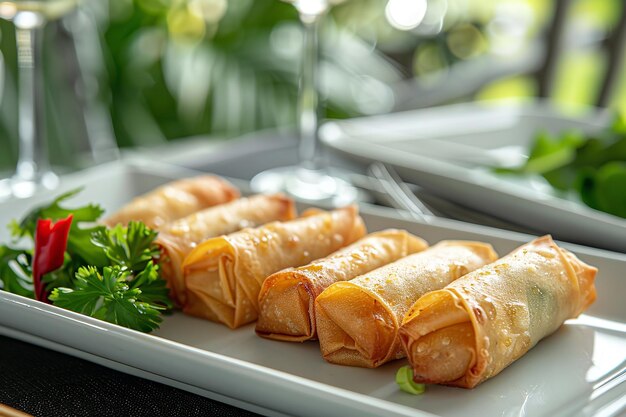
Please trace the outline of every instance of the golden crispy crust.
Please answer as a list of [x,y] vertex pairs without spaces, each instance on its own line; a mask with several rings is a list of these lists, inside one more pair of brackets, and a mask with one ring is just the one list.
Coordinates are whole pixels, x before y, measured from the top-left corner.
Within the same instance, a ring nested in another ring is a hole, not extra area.
[[[441,290],[430,293],[418,300],[411,308],[404,319],[400,334],[418,382],[438,383],[468,388],[474,387],[483,381],[497,374],[528,351],[540,340],[557,330],[565,320],[576,317],[594,301],[595,295],[594,279],[598,269],[585,264],[569,252],[558,247],[549,236],[543,236],[521,247],[499,260],[467,275]],[[431,359],[442,355],[453,346],[456,351],[470,351],[472,359],[461,372],[441,372],[441,369],[458,369],[454,362],[460,358],[451,356],[443,363]],[[464,337],[468,327],[451,334],[450,328],[461,323],[469,323],[472,334],[471,338]],[[436,348],[445,341],[446,349]]]
[[126,224],[130,221],[141,221],[153,229],[159,229],[171,221],[184,217],[202,209],[231,201],[239,197],[238,189],[222,178],[212,175],[205,175],[196,177],[183,179],[168,183],[148,193],[134,199],[125,206],[105,219],[104,223],[109,226],[113,226],[117,224]]
[[324,257],[340,248],[353,242],[365,235],[365,227],[355,205],[327,212],[321,211],[288,222],[275,222],[253,229],[246,229],[224,236],[207,240],[196,248],[188,255],[183,264],[185,283],[189,293],[196,293],[194,300],[204,301],[194,304],[188,302],[183,311],[188,313],[213,320],[217,316],[219,321],[233,328],[256,320],[258,313],[258,297],[262,284],[266,277],[284,268],[300,266],[318,258]]
[[160,264],[163,276],[166,280],[170,289],[170,295],[177,305],[182,306],[186,303],[186,293],[182,269],[183,260],[197,245],[210,238],[231,233],[246,227],[256,227],[274,221],[284,221],[294,219],[296,215],[295,204],[291,199],[281,194],[273,195],[258,195],[246,198],[242,198],[205,209],[167,224],[161,229],[156,240],[161,249],[161,255]]
[[283,270],[272,275],[264,281],[259,297],[260,312],[256,327],[257,334],[267,338],[286,341],[303,341],[317,338],[314,302],[316,297],[327,287],[336,282],[349,280],[392,262],[410,254],[423,250],[428,246],[425,241],[402,230],[390,229],[368,235],[347,247],[341,249],[325,258],[316,260],[305,266]]
[[444,241],[424,251],[406,257],[349,281],[336,283],[327,288],[316,300],[317,325],[321,351],[325,359],[333,363],[366,367],[376,367],[390,360],[400,358],[404,356],[397,333],[403,316],[416,299],[428,291],[439,289],[468,272],[478,268],[496,259],[497,256],[490,245],[478,242]]

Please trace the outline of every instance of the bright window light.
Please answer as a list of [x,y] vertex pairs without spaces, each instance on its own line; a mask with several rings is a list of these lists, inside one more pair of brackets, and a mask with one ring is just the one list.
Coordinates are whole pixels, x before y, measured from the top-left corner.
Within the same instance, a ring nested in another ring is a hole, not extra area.
[[423,20],[425,16],[427,8],[427,0],[389,0],[385,9],[385,14],[388,21],[395,28],[402,30],[410,30],[416,28]]

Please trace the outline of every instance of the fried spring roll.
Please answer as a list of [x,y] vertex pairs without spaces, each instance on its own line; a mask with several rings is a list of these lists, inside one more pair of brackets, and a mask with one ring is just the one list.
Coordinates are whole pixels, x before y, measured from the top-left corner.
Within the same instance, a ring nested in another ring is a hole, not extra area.
[[207,240],[194,249],[183,262],[183,270],[187,292],[187,303],[183,311],[192,315],[224,323],[233,329],[256,320],[258,315],[258,295],[264,279],[273,273],[285,268],[303,265],[315,259],[323,257],[361,238],[365,233],[365,227],[355,205],[327,212],[319,210],[300,218],[286,222],[275,222],[253,229],[246,229],[227,235]]
[[222,178],[212,175],[205,175],[196,177],[183,179],[168,183],[146,194],[135,198],[128,204],[104,220],[105,225],[112,226],[119,224],[126,224],[130,221],[141,221],[151,228],[157,229],[174,220],[184,217],[202,209],[234,200],[239,197],[239,191],[231,184]]
[[283,270],[272,275],[264,281],[259,296],[259,304],[260,312],[256,327],[257,334],[267,338],[286,341],[303,341],[316,338],[314,299],[326,288],[336,282],[349,280],[413,253],[426,249],[428,245],[425,241],[402,230],[391,229],[371,234],[325,258],[316,260],[305,266]]
[[470,388],[497,374],[533,347],[538,341],[554,332],[568,319],[576,317],[594,301],[596,296],[594,282],[597,269],[582,262],[569,252],[558,247],[548,235],[524,245],[503,258],[452,283],[445,288],[425,295],[414,304],[404,319],[400,332],[402,342],[414,371],[414,377],[417,382],[442,384]]
[[186,294],[182,270],[182,264],[185,257],[199,244],[210,238],[231,233],[247,227],[256,227],[269,222],[290,220],[296,218],[296,211],[294,201],[280,193],[273,195],[258,195],[247,198],[242,198],[202,210],[168,224],[161,228],[156,243],[161,247],[161,255],[160,264],[163,276],[167,281],[172,299],[180,306],[184,305],[186,301]]
[[427,292],[441,288],[465,274],[495,260],[497,256],[492,247],[486,243],[458,241],[444,241],[426,250],[406,257],[349,281],[334,283],[316,298],[317,331],[323,358],[330,362],[338,364],[375,368],[388,361],[405,356],[398,336],[398,331],[403,316],[414,302],[421,296]]

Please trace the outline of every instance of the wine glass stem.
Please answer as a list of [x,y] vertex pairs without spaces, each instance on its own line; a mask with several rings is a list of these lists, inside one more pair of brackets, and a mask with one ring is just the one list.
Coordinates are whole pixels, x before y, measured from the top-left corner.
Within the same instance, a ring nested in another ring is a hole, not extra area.
[[319,54],[318,33],[319,23],[322,15],[301,14],[300,17],[304,27],[301,76],[299,90],[298,124],[300,139],[299,151],[300,165],[304,168],[314,170],[319,169],[319,151],[320,145],[318,135],[318,99],[317,80],[318,60]]
[[25,181],[37,181],[43,170],[47,169],[47,151],[44,136],[43,89],[43,76],[39,60],[41,51],[41,26],[20,27],[16,25],[17,53],[19,76],[19,153],[16,173],[16,177]]

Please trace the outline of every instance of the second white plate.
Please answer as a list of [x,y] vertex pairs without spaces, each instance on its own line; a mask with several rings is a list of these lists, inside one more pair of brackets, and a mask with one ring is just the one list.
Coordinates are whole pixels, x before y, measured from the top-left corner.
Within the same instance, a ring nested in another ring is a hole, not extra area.
[[590,133],[602,129],[610,119],[610,114],[596,110],[579,117],[564,116],[547,104],[491,106],[471,103],[371,117],[329,122],[322,127],[320,134],[326,144],[338,151],[364,161],[381,161],[395,166],[404,179],[419,185],[442,197],[506,220],[544,232],[551,233],[559,239],[626,253],[626,220],[589,208],[574,198],[570,199],[557,196],[548,185],[536,179],[517,179],[497,175],[485,166],[511,164],[523,161],[529,145],[537,132],[543,130],[554,133],[575,129]]

